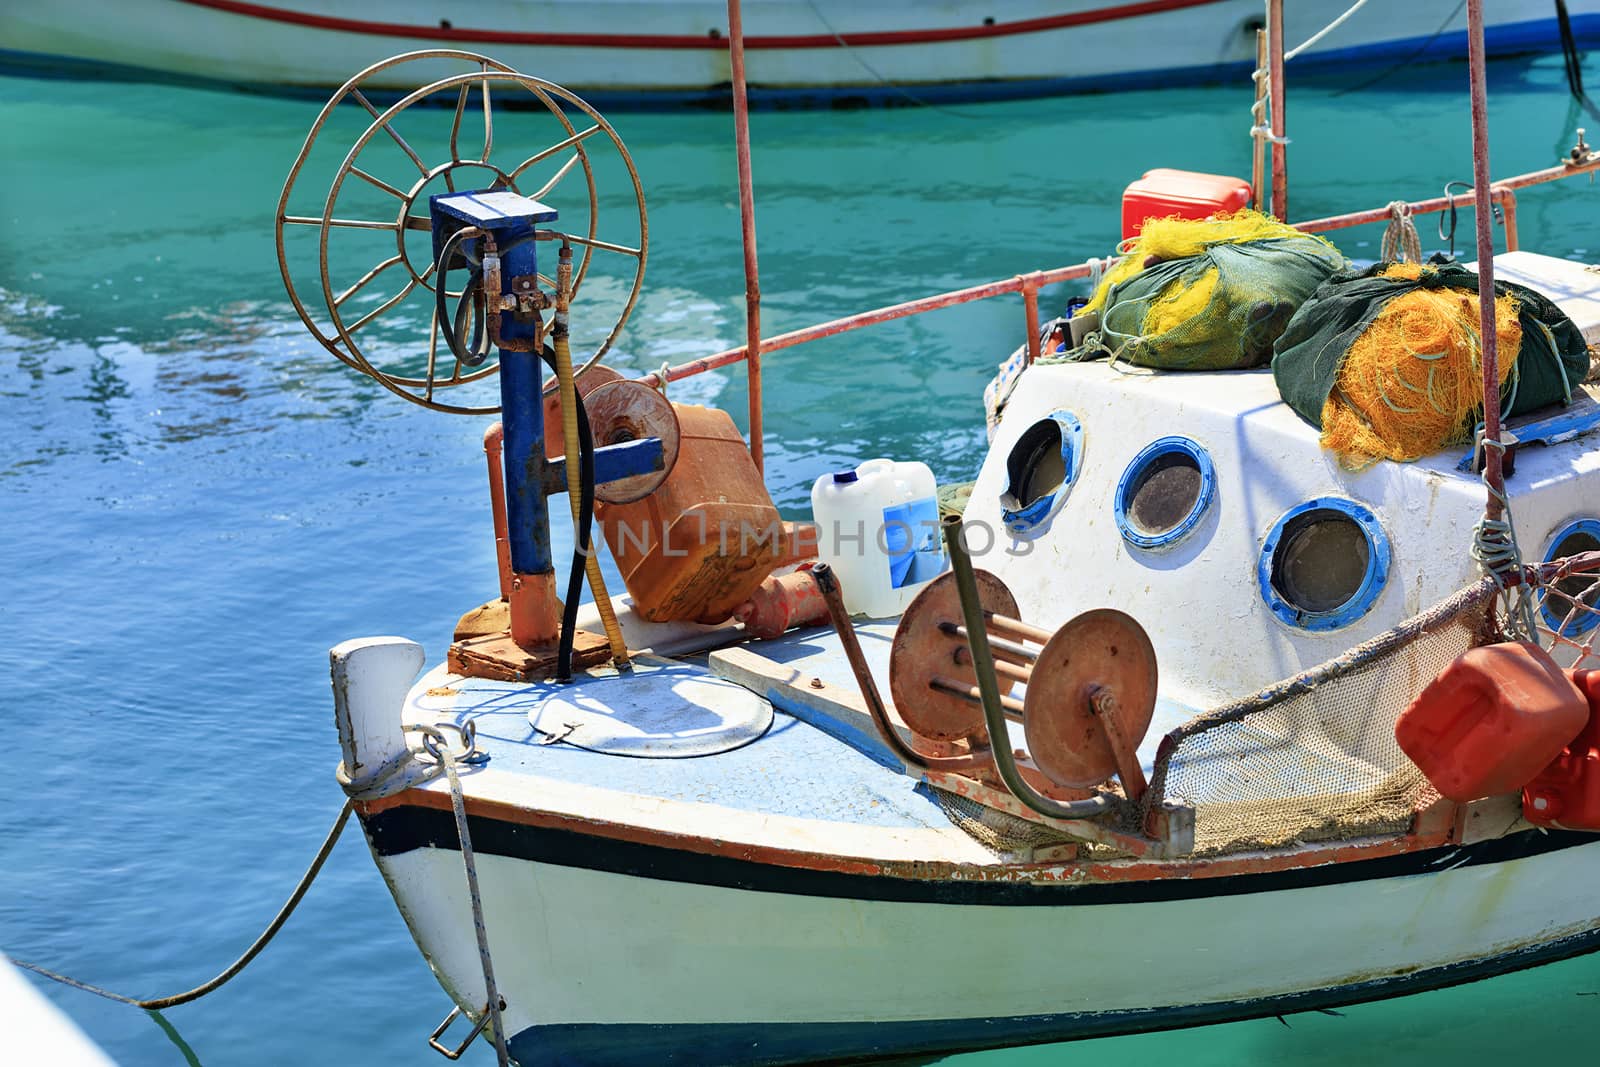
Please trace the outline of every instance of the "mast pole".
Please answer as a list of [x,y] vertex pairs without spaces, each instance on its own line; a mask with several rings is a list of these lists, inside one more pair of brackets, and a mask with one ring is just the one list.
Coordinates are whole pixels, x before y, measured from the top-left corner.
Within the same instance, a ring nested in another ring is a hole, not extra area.
[[758,470],[764,473],[763,412],[760,354],[761,348],[760,302],[749,133],[749,123],[741,7],[740,0],[728,0],[728,13],[732,100],[735,125],[747,316],[746,360],[748,389],[748,417],[751,455]]
[[1271,195],[1272,215],[1285,223],[1288,218],[1287,195],[1285,61],[1283,30],[1283,0],[1268,0],[1267,11],[1270,122],[1271,132]]
[[1492,197],[1487,126],[1486,71],[1482,0],[1468,0],[1470,91],[1479,286],[1481,357],[1484,393],[1484,476],[1488,489],[1484,518],[1490,522],[1501,520],[1504,510],[1504,478],[1500,442],[1502,433],[1495,306],[1492,218]]

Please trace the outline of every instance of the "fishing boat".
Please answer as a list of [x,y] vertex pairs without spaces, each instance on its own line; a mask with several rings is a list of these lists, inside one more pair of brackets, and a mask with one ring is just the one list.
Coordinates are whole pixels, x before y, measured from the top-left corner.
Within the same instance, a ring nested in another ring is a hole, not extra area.
[[[376,62],[402,47],[489,50],[509,65],[574,89],[599,106],[719,105],[729,99],[728,25],[721,0],[489,0],[468,5],[395,0],[380,10],[345,0],[125,0],[109,6],[89,0],[55,0],[48,4],[10,4],[0,14],[0,67],[51,76],[150,77],[284,91],[321,91],[340,85],[351,67]],[[904,0],[753,0],[751,7],[749,98],[758,105],[789,106],[950,101],[1204,83],[1236,78],[1255,66],[1254,35],[1263,23],[1258,0],[1156,0],[1145,2],[1015,0],[1004,5]],[[1350,7],[1348,0],[1299,0],[1286,14],[1297,71],[1462,58],[1466,50],[1466,21],[1456,0],[1376,4],[1354,13],[1314,40],[1311,34]],[[1547,0],[1501,0],[1488,17],[1485,40],[1491,56],[1553,51],[1560,47],[1559,24]],[[1600,41],[1600,0],[1570,0],[1570,26],[1579,45]],[[403,91],[444,74],[444,66],[418,67],[411,82],[376,74],[367,91]]]
[[[1195,1025],[1379,999],[1482,978],[1600,949],[1600,676],[1593,646],[1600,594],[1600,401],[1583,348],[1600,340],[1600,278],[1594,269],[1517,248],[1516,189],[1600,169],[1600,154],[1583,142],[1547,171],[1489,181],[1480,3],[1471,2],[1478,272],[1440,266],[1486,291],[1517,277],[1522,307],[1552,305],[1545,333],[1585,361],[1553,405],[1502,420],[1496,300],[1479,300],[1482,425],[1470,442],[1405,461],[1339,462],[1291,405],[1282,360],[1300,311],[1272,344],[1274,369],[1164,370],[1066,355],[1085,316],[1043,322],[1041,287],[1159,263],[1094,259],[762,338],[738,3],[729,22],[750,307],[746,345],[631,381],[601,363],[636,300],[650,241],[640,177],[617,130],[579,94],[474,53],[434,51],[392,58],[346,82],[317,119],[278,203],[279,256],[294,307],[327,351],[407,401],[488,420],[484,440],[501,596],[465,612],[440,663],[404,637],[355,638],[330,652],[340,779],[408,930],[455,1006],[428,1040],[453,1057],[482,1035],[505,1064],[772,1064],[923,1054]],[[941,494],[916,462],[875,459],[818,477],[812,523],[784,522],[762,483],[760,359],[804,342],[954,304],[1020,293],[1023,340],[989,388],[990,437],[971,487]],[[1134,182],[1123,205],[1144,237],[1164,210],[1201,221],[1252,202],[1288,217],[1281,4],[1269,4],[1252,180],[1156,171]],[[749,371],[748,443],[728,412],[667,399],[659,386],[739,363]],[[545,107],[555,139],[499,163],[492,104],[518,92]],[[1402,245],[1410,216],[1454,208],[1450,196],[1300,224],[1297,238],[1388,217]],[[413,296],[432,313],[426,348],[374,335]],[[560,590],[547,509],[566,495],[577,547]],[[381,108],[367,88],[426,71],[419,87]],[[595,555],[603,538],[628,590],[613,597]],[[417,130],[431,120],[449,155],[431,164]],[[352,239],[377,241],[369,269],[336,249]],[[1491,212],[1498,206],[1507,250],[1496,255]]]

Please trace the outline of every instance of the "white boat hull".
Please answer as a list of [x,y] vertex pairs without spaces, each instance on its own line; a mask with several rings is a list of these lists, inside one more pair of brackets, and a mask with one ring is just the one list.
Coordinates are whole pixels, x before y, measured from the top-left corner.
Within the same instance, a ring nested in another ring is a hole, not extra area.
[[[1600,915],[1592,891],[1600,875],[1600,840],[1591,835],[1522,833],[1503,839],[1364,861],[1224,877],[1061,883],[1040,868],[1027,881],[929,881],[799,870],[473,819],[473,835],[493,962],[515,1053],[520,1063],[771,1063],[983,1047],[1192,1025],[1368,1000],[1479,978],[1600,948]],[[463,1004],[486,1003],[460,855],[453,847],[395,847],[425,838],[453,845],[448,812],[401,806],[367,824],[375,855],[414,936],[445,988]]]
[[[154,76],[256,87],[321,90],[342,84],[350,71],[402,51],[449,47],[485,53],[510,66],[580,91],[598,105],[720,102],[730,79],[723,0],[488,0],[470,5],[442,5],[426,0],[394,0],[380,8],[335,0],[120,0],[54,0],[0,8],[0,65],[37,73]],[[996,18],[993,6],[963,2],[746,0],[748,77],[756,103],[871,102],[997,97],[1191,83],[1235,77],[1253,64],[1261,0],[1154,0],[1147,2],[1015,0]],[[1292,70],[1463,56],[1466,13],[1452,0],[1423,0],[1414,3],[1374,5],[1340,26],[1292,63]],[[1556,24],[1547,0],[1503,0],[1490,7],[1486,32],[1491,55],[1557,48]],[[1287,5],[1285,40],[1292,45],[1312,35],[1347,8],[1347,0],[1305,0]],[[1574,0],[1568,5],[1581,40],[1600,39],[1600,0]],[[372,89],[410,90],[429,72],[407,66],[392,85],[375,78]]]

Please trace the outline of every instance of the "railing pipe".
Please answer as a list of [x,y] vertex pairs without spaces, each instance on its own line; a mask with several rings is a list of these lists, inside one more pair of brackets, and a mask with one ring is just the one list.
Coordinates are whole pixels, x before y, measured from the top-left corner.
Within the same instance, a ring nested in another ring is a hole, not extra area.
[[1488,488],[1485,511],[1486,521],[1500,521],[1504,512],[1504,481],[1502,464],[1500,395],[1494,278],[1494,249],[1492,229],[1487,116],[1485,47],[1482,0],[1467,0],[1469,31],[1469,63],[1474,184],[1477,213],[1476,220],[1480,307],[1480,347],[1483,378],[1484,436],[1486,443],[1484,479]]
[[751,455],[759,472],[764,471],[763,408],[761,366],[760,294],[758,273],[744,45],[740,0],[728,0],[729,39],[733,110],[735,125],[745,283],[747,322],[746,361],[748,388],[748,417]]
[[1286,221],[1288,217],[1287,193],[1285,68],[1283,32],[1283,0],[1268,0],[1267,22],[1269,62],[1269,97],[1272,140],[1271,145],[1271,191],[1272,213],[1277,219]]

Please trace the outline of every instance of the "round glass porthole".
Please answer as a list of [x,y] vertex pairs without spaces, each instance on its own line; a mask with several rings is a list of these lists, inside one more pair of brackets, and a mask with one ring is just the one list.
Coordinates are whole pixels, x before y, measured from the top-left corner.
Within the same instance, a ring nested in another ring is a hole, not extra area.
[[[1541,594],[1541,613],[1546,624],[1564,636],[1576,636],[1587,632],[1600,623],[1600,616],[1587,609],[1600,609],[1600,574],[1586,573],[1566,578]],[[1600,519],[1589,518],[1569,522],[1555,533],[1545,557],[1547,562],[1585,552],[1600,550]]]
[[1386,583],[1390,559],[1389,541],[1375,515],[1363,505],[1343,498],[1323,497],[1301,504],[1280,517],[1264,542],[1257,575],[1264,600],[1279,619],[1298,628],[1315,631],[1336,629],[1359,619],[1373,606]]
[[1009,533],[1024,537],[1047,524],[1064,502],[1078,476],[1082,465],[1083,431],[1080,421],[1070,412],[1057,411],[1031,425],[1019,438],[1007,458],[1007,487],[1001,499],[1003,520]]
[[1194,528],[1211,502],[1215,492],[1214,466],[1204,447],[1186,437],[1172,436],[1159,439],[1142,449],[1125,470],[1116,490],[1115,518],[1124,540],[1141,548],[1153,549],[1172,545]]

